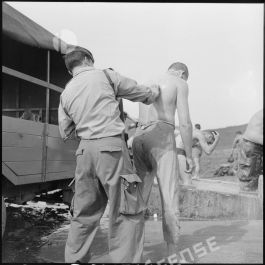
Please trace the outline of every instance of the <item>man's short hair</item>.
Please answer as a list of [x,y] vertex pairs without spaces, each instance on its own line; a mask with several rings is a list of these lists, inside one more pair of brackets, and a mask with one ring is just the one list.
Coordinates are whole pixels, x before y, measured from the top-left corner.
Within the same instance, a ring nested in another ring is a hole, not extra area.
[[201,125],[199,124],[195,124],[195,128],[200,130],[201,129]]
[[171,69],[176,71],[181,70],[183,71],[187,78],[188,78],[189,74],[188,68],[187,67],[184,63],[178,62],[171,64],[168,69],[169,70]]
[[82,63],[85,58],[86,57],[92,61],[94,64],[94,59],[92,53],[88,50],[79,46],[73,46],[75,47],[71,47],[64,56],[65,64],[68,70],[68,71],[72,72],[73,68],[82,64]]

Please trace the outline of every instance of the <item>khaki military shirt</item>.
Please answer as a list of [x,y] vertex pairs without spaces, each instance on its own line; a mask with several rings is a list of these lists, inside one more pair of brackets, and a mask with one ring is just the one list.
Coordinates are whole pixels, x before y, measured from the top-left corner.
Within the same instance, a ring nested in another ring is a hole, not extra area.
[[92,67],[86,66],[78,70],[65,88],[60,97],[60,102],[58,112],[59,129],[61,136],[64,140],[70,138],[74,135],[82,139],[95,139],[117,135],[121,134],[126,127],[120,118],[119,103],[117,98],[123,98],[137,102],[142,102],[146,104],[151,104],[155,99],[154,94],[149,87],[137,84],[137,82],[129,78],[123,76],[116,72],[111,70],[107,70],[114,85],[114,90],[111,86],[103,71]]

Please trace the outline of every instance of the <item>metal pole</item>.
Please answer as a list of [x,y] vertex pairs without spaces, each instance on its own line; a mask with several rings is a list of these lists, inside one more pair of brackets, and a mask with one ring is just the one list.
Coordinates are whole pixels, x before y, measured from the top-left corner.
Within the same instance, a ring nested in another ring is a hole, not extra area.
[[[48,88],[46,88],[46,114],[45,121],[48,125],[49,121],[49,109],[50,93],[50,89]],[[49,85],[50,81],[50,52],[48,49],[47,54],[47,82]]]
[[[46,104],[45,121],[43,131],[43,135],[42,156],[42,181],[45,182],[46,178],[47,157],[47,140],[48,132],[49,114],[49,108],[50,94],[50,90],[47,86],[46,91]],[[47,54],[47,82],[49,85],[50,81],[50,52],[48,49]]]

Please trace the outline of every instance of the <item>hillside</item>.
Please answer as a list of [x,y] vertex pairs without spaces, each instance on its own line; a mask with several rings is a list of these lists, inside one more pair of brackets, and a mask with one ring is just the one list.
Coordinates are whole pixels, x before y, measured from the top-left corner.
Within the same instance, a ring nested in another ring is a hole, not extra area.
[[[218,131],[220,134],[220,140],[216,148],[211,155],[207,156],[204,152],[201,159],[201,165],[200,176],[203,178],[212,178],[214,174],[214,173],[219,166],[224,163],[227,163],[227,159],[231,153],[231,147],[237,131],[241,131],[243,134],[246,129],[247,124],[242,124],[244,125],[231,126],[223,128],[211,129],[212,130]],[[135,134],[135,129],[132,129],[128,131],[129,135],[129,137]],[[126,121],[126,127],[133,122],[132,120],[128,119]],[[237,179],[233,178],[235,182],[235,180]]]
[[[210,130],[215,130],[219,132],[220,134],[220,141],[217,146],[216,149],[226,149],[230,148],[233,142],[235,135],[235,134],[237,131],[241,131],[243,134],[245,130],[247,125],[248,124],[244,124],[244,125],[231,126],[223,128],[212,129]],[[130,137],[135,134],[135,129],[130,129],[132,130],[128,130],[129,137]],[[127,118],[125,123],[127,128],[133,121]]]
[[220,134],[220,141],[217,146],[216,149],[224,149],[231,148],[231,146],[235,137],[235,133],[238,131],[244,132],[246,128],[247,124],[243,124],[245,125],[231,126],[223,128],[213,129],[212,130],[217,130]]

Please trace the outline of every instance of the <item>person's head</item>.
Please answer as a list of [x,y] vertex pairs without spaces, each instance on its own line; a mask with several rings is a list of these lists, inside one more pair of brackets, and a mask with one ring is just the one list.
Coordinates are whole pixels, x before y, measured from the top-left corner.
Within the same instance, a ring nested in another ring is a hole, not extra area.
[[184,79],[186,82],[189,76],[189,72],[188,69],[186,65],[180,62],[176,62],[176,63],[171,64],[169,68],[168,69],[168,70],[172,70],[176,72],[180,78]]
[[194,127],[199,130],[201,129],[201,125],[199,124],[195,124]]
[[32,115],[32,109],[28,107],[27,106],[24,110],[24,113],[27,115]]
[[212,144],[213,143],[215,139],[214,134],[210,131],[203,131],[203,134],[207,143],[208,144]]
[[94,59],[92,53],[88,50],[79,46],[74,46],[76,47],[72,47],[64,56],[65,64],[67,69],[72,76],[73,70],[74,68],[80,66],[93,66],[94,62]]

